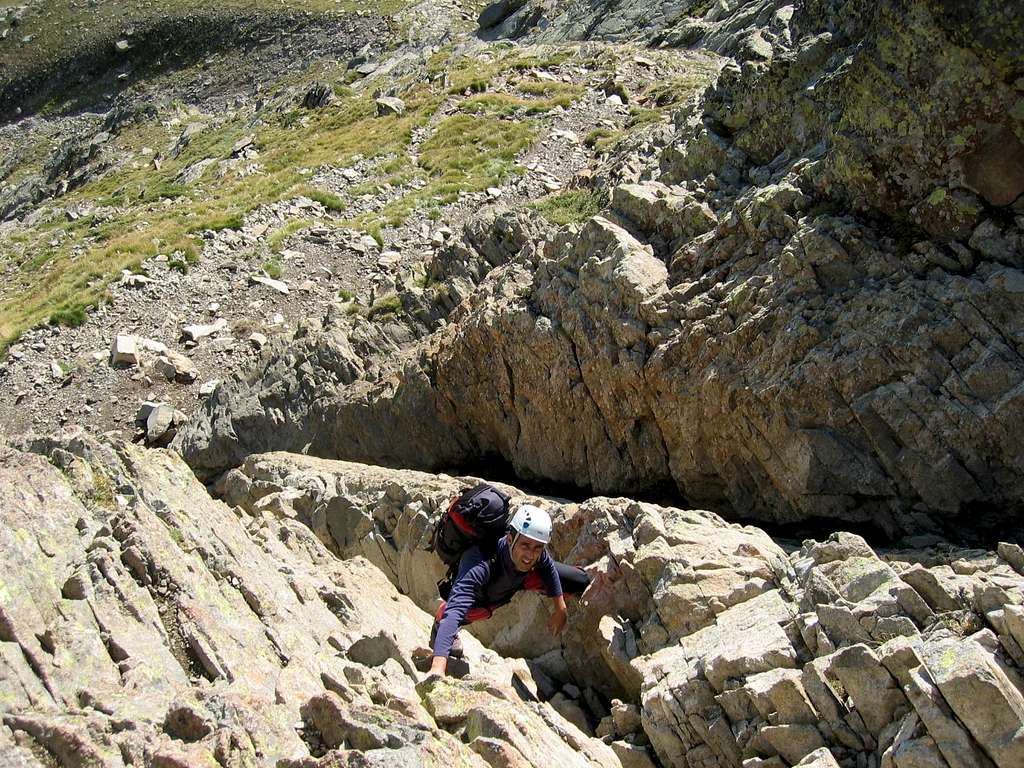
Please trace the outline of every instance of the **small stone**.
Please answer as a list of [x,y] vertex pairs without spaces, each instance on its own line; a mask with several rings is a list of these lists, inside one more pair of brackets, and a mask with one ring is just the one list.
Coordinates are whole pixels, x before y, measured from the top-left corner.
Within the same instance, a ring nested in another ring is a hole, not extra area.
[[159,403],[153,407],[146,418],[145,424],[147,444],[159,444],[169,437],[168,432],[178,418],[178,412],[173,407],[166,403]]
[[158,355],[166,353],[168,349],[166,345],[160,342],[146,338],[138,338],[138,345],[143,349],[154,354]]
[[289,286],[284,282],[260,275],[250,275],[250,282],[266,286],[280,293],[285,295],[289,294]]
[[258,350],[262,349],[267,344],[267,337],[261,333],[255,332],[250,335],[248,341],[253,347]]
[[215,379],[203,383],[199,388],[199,395],[204,397],[212,395],[220,383],[220,379]]
[[227,328],[228,321],[222,318],[210,325],[188,325],[183,327],[182,332],[183,337],[188,341],[195,343],[201,339],[212,335]]

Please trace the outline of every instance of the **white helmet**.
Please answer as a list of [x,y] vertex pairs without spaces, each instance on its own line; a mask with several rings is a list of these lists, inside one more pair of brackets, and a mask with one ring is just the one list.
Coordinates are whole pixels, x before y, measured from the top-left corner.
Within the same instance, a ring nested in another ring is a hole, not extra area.
[[518,507],[510,523],[510,529],[516,533],[546,544],[550,543],[552,525],[551,518],[547,512],[536,506],[528,504],[523,504]]

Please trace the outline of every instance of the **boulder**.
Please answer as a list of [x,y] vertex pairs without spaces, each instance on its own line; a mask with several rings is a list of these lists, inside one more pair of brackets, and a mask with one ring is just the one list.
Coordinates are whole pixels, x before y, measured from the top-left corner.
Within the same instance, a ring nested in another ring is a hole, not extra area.
[[989,650],[970,639],[961,642],[954,638],[946,638],[926,643],[922,649],[924,664],[946,702],[989,757],[999,766],[1017,765],[1024,761],[1024,693],[1008,676]]
[[169,350],[159,356],[154,363],[154,369],[168,380],[187,384],[195,381],[199,375],[198,369],[190,359],[179,353]]
[[386,96],[382,96],[377,98],[375,102],[378,116],[384,116],[391,115],[400,116],[404,114],[406,109],[405,104],[402,100],[396,97]]
[[527,4],[527,0],[499,0],[488,5],[479,13],[478,22],[480,29],[488,29],[497,26],[514,13]]
[[320,109],[329,105],[333,100],[334,95],[332,90],[328,85],[318,82],[312,85],[307,91],[303,97],[302,104],[306,109]]
[[831,753],[827,748],[821,747],[805,755],[799,762],[794,764],[794,768],[839,768],[839,764]]
[[113,341],[111,346],[110,357],[110,364],[116,366],[126,366],[130,367],[139,365],[141,359],[138,349],[138,341],[137,337],[129,335],[117,335]]

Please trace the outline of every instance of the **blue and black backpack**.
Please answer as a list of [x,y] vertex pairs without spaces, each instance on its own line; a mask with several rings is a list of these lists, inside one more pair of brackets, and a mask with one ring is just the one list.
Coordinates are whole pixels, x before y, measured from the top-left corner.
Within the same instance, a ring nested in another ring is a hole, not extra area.
[[451,503],[436,525],[432,537],[432,548],[448,567],[448,574],[438,584],[439,591],[443,599],[447,599],[462,556],[471,546],[478,546],[486,555],[493,555],[499,540],[508,530],[510,497],[490,484],[482,484],[471,488],[464,489]]

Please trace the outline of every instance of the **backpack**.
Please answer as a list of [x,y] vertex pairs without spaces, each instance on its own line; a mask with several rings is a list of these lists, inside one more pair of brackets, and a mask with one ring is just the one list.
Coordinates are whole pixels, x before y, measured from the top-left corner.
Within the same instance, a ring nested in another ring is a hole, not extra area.
[[446,599],[464,552],[472,546],[479,546],[485,553],[492,554],[500,537],[507,532],[509,517],[509,496],[491,485],[483,484],[470,488],[463,489],[459,496],[455,497],[436,525],[432,537],[432,548],[448,567],[448,574],[438,585],[442,598]]

